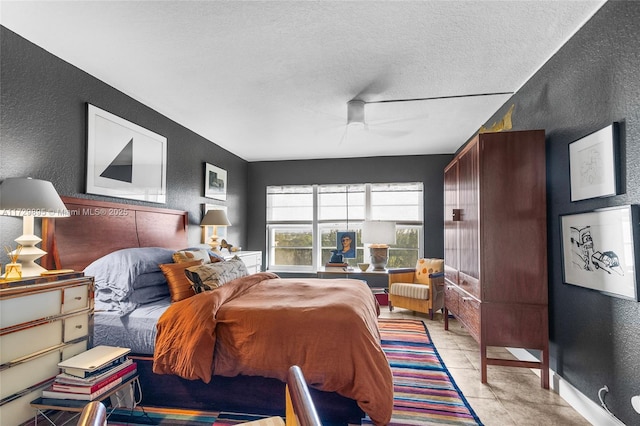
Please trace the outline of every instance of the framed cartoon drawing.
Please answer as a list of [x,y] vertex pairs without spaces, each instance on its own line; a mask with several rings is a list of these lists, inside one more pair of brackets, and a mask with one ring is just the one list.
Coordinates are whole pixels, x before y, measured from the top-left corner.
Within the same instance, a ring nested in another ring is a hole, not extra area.
[[623,206],[596,210],[589,212],[561,216],[564,283],[571,284],[597,290],[610,295],[626,298],[638,301],[640,297],[636,270],[640,255],[636,247],[638,236],[638,206]]

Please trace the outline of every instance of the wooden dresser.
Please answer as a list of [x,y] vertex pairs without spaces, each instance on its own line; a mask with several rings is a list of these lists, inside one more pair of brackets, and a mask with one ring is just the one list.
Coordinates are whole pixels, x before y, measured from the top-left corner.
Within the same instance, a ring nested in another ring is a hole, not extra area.
[[30,406],[30,402],[41,396],[41,391],[59,372],[57,364],[61,361],[84,351],[91,346],[93,313],[93,278],[85,277],[82,272],[44,277],[31,278],[15,281],[0,281],[0,425],[12,426],[20,424],[34,416],[34,409]]
[[[487,365],[540,368],[542,386],[548,389],[548,312],[545,144],[544,130],[479,134],[467,144],[445,169],[444,181],[445,225],[445,329],[448,329],[448,312],[452,313],[468,330],[480,346],[482,384],[487,382]],[[539,362],[528,362],[486,357],[488,346],[498,346],[539,350]]]

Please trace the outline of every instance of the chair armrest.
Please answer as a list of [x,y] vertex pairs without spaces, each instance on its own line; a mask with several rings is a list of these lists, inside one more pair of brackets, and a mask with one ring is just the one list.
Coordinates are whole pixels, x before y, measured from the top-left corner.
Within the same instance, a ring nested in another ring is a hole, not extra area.
[[429,274],[429,278],[434,278],[443,277],[444,275],[444,271],[440,271],[442,272],[437,272]]

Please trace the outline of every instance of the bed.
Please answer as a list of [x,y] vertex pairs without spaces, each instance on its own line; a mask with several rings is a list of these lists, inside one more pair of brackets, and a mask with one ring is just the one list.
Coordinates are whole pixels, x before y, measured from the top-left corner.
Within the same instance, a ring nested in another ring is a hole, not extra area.
[[129,286],[124,290],[126,299],[116,307],[100,304],[102,287],[96,283],[96,311],[94,315],[94,343],[131,347],[138,365],[144,405],[284,415],[284,386],[288,365],[299,364],[308,378],[319,413],[323,421],[337,423],[359,423],[365,412],[376,425],[389,422],[393,403],[393,390],[391,372],[379,342],[376,317],[380,309],[366,284],[353,280],[283,279],[267,272],[239,277],[216,289],[172,302],[173,294],[162,293],[163,286],[149,283],[158,279],[158,271],[132,264],[142,257],[149,265],[170,262],[172,253],[187,248],[187,212],[67,197],[61,197],[72,214],[69,218],[43,220],[43,247],[49,254],[42,260],[45,268],[96,271],[94,266],[110,258],[105,274],[128,274]]

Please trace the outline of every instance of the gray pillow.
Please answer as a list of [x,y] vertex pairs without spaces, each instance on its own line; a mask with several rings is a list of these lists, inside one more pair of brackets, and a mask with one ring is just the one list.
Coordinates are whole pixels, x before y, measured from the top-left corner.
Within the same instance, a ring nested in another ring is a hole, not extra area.
[[197,294],[208,290],[212,290],[225,284],[235,279],[249,275],[246,266],[238,256],[233,256],[235,257],[225,262],[210,263],[186,268],[185,273],[187,277],[191,282],[195,293]]

